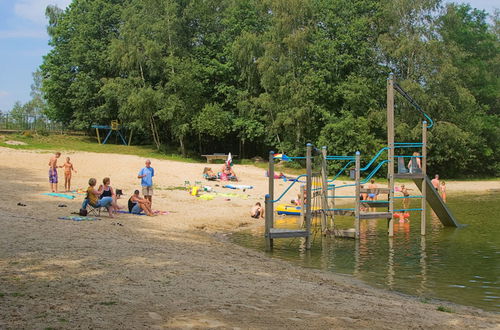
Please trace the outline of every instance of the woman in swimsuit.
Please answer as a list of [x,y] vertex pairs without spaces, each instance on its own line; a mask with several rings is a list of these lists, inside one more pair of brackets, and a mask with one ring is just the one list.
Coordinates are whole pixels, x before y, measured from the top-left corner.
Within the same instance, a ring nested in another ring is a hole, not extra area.
[[104,198],[105,197],[111,197],[113,202],[112,201],[112,205],[114,208],[115,212],[118,210],[123,209],[117,203],[117,196],[114,190],[110,185],[110,178],[106,176],[103,180],[103,184],[101,185],[100,186],[98,190],[101,192],[100,199]]
[[64,168],[65,182],[65,186],[66,192],[70,192],[71,190],[71,182],[72,172],[73,170],[76,174],[77,172],[74,168],[72,163],[70,161],[70,157],[68,157],[67,156],[66,161],[62,166]]
[[441,190],[441,196],[444,202],[446,203],[446,185],[445,181],[441,181],[440,183],[441,187],[440,192]]

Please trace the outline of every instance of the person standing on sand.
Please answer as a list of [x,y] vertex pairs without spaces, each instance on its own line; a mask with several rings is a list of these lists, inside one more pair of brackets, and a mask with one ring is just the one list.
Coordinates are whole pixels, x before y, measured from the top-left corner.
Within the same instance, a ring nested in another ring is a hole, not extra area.
[[439,192],[440,185],[439,176],[440,175],[436,174],[434,179],[432,180],[431,181],[432,184],[435,189],[435,190]]
[[50,159],[48,164],[49,166],[49,180],[50,188],[52,192],[56,192],[58,191],[58,187],[57,161],[61,154],[60,152],[56,152]]
[[72,172],[73,170],[76,174],[78,172],[74,169],[73,165],[70,160],[70,157],[67,157],[65,162],[62,167],[64,168],[65,180],[65,188],[66,192],[70,192],[71,190],[71,182]]
[[148,158],[145,163],[146,166],[139,171],[138,176],[141,180],[142,192],[144,196],[144,198],[148,200],[150,203],[150,208],[152,205],[153,185],[152,178],[154,175],[154,170],[151,166],[151,162]]

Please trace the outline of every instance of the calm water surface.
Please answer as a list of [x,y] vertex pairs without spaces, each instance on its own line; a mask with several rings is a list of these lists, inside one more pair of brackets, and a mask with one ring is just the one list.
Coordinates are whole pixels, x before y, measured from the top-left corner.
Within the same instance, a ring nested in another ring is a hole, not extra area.
[[[449,197],[448,204],[457,219],[468,226],[461,228],[444,228],[434,214],[428,213],[427,236],[420,236],[420,215],[417,211],[411,214],[409,223],[395,223],[395,236],[391,239],[387,238],[385,220],[362,220],[360,241],[353,240],[315,237],[312,249],[308,251],[304,250],[300,239],[286,239],[274,240],[275,248],[271,256],[288,260],[306,267],[318,268],[340,273],[350,274],[374,286],[402,292],[426,298],[435,298],[478,307],[500,313],[500,194],[490,194]],[[237,233],[232,236],[233,241],[241,245],[263,251],[265,246],[263,235],[256,236],[248,233]],[[295,217],[277,216],[277,227],[294,228],[299,220]],[[353,218],[340,217],[336,220],[339,228],[353,228]]]

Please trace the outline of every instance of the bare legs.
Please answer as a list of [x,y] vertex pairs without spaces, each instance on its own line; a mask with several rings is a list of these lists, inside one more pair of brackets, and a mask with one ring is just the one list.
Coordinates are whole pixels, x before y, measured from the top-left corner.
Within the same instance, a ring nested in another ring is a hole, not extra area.
[[65,188],[66,192],[70,192],[71,190],[71,174],[67,175],[66,173],[65,178]]
[[[139,202],[139,205],[144,212],[149,216],[154,216],[153,212],[151,208],[151,204],[148,200],[148,202]],[[149,197],[151,197],[150,195]]]

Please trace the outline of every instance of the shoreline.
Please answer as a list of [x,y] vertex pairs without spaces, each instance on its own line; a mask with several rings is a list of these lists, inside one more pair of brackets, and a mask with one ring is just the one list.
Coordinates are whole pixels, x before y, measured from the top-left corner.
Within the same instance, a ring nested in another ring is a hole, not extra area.
[[[321,270],[305,268],[231,242],[227,234],[263,226],[263,221],[248,218],[249,206],[261,199],[265,192],[266,180],[262,169],[243,165],[236,165],[237,172],[243,179],[242,183],[255,185],[244,198],[241,191],[226,200],[220,197],[210,201],[197,200],[183,191],[159,189],[154,192],[154,207],[171,213],[155,217],[124,215],[112,220],[105,216],[99,221],[76,222],[56,219],[77,209],[81,199],[63,200],[40,194],[47,191],[46,172],[47,154],[1,148],[0,175],[5,178],[4,187],[11,197],[0,206],[0,328],[64,328],[84,327],[115,329],[122,328],[236,328],[365,328],[380,329],[403,328],[498,328],[500,316],[477,308],[442,302],[422,303],[414,296],[375,288],[353,277]],[[137,186],[136,174],[145,160],[136,156],[99,154],[75,152],[70,155],[78,173],[74,178],[74,186],[81,189],[90,176],[100,178],[110,176],[113,185],[128,193]],[[157,160],[152,160],[156,173],[155,183],[161,188],[180,186],[187,180],[193,181],[200,177],[204,165]],[[438,312],[436,303],[453,309],[453,313]],[[277,182],[279,192],[287,186]],[[24,203],[26,207],[17,206],[18,201]]]

